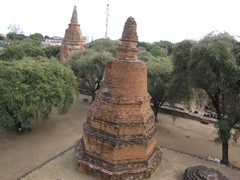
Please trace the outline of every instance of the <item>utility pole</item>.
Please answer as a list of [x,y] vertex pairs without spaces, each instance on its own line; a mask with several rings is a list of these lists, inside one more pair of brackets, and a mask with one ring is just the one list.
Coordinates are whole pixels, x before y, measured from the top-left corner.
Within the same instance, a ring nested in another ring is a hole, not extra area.
[[107,38],[107,34],[108,26],[108,20],[109,12],[108,14],[109,8],[109,4],[107,4],[106,15],[106,27],[105,38]]

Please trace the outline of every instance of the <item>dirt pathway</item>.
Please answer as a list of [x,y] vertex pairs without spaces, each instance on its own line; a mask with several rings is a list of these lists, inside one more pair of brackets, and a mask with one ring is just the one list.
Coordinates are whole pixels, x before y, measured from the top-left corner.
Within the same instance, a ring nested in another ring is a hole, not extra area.
[[80,95],[78,100],[75,101],[71,109],[68,114],[64,115],[58,115],[57,112],[53,112],[48,120],[42,123],[36,124],[33,127],[33,131],[20,135],[0,135],[0,179],[8,180],[15,179],[20,176],[42,163],[66,149],[71,146],[81,137],[82,125],[86,118],[89,107],[89,103],[83,103],[82,99],[86,96]]
[[[37,124],[33,127],[33,131],[20,135],[0,135],[0,179],[9,180],[15,179],[39,165],[47,160],[63,151],[74,144],[81,136],[83,122],[85,121],[89,107],[89,104],[82,101],[82,99],[88,96],[80,95],[67,115],[58,115],[55,111],[51,114],[50,119],[43,123]],[[175,149],[204,157],[210,156],[220,158],[221,152],[220,146],[214,145],[213,140],[215,136],[215,128],[211,125],[204,125],[197,121],[182,118],[178,118],[174,123],[172,120],[172,116],[164,114],[159,114],[159,140],[161,145]],[[231,143],[229,152],[230,156],[230,161],[234,163],[240,167],[240,143],[234,144]]]
[[[209,157],[221,159],[221,145],[214,144],[214,140],[217,136],[217,131],[213,124],[203,124],[198,121],[178,117],[174,122],[169,114],[159,114],[159,122],[157,123],[159,127],[159,144],[177,150],[181,151],[200,156],[204,158],[208,158]],[[240,143],[239,141],[236,143],[231,140],[229,143],[229,162],[239,167],[240,167]]]

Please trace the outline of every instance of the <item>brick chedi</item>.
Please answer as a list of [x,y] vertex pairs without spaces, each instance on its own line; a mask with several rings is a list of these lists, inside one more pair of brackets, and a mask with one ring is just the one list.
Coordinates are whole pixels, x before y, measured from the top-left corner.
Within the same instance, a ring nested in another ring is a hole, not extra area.
[[68,29],[65,30],[65,34],[64,38],[62,42],[60,54],[60,61],[63,62],[64,62],[71,52],[76,51],[83,51],[84,49],[82,33],[80,29],[80,25],[78,23],[77,7],[75,5],[74,8],[72,15],[71,22],[69,25]]
[[82,172],[105,179],[134,179],[146,177],[150,177],[161,161],[162,154],[157,145],[157,130],[155,124],[153,111],[150,106],[150,96],[147,91],[147,70],[145,64],[137,59],[137,55],[138,51],[136,47],[138,39],[136,31],[136,21],[130,16],[125,24],[121,40],[121,44],[117,52],[117,57],[111,59],[106,65],[102,85],[97,93],[95,101],[92,103],[87,121],[84,125],[83,137],[79,141],[76,146],[76,150],[78,169]]

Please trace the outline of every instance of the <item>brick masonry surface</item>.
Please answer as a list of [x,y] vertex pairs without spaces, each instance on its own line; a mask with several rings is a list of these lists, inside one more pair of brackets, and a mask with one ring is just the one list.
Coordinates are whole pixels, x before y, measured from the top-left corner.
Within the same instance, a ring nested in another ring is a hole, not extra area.
[[82,33],[80,27],[79,23],[78,25],[77,7],[75,5],[74,8],[72,15],[71,22],[68,27],[65,31],[65,35],[64,38],[62,42],[60,53],[60,61],[63,63],[70,53],[74,51],[83,51],[84,49]]
[[112,58],[106,65],[103,80],[101,87],[98,91],[95,100],[92,104],[90,109],[88,118],[84,126],[83,136],[76,146],[76,151],[78,168],[81,172],[85,172],[91,175],[97,176],[103,179],[140,179],[144,177],[150,177],[161,161],[162,154],[157,144],[157,129],[155,125],[153,112],[150,106],[150,96],[147,91],[147,72],[146,65],[141,61],[137,60],[137,50],[136,46],[137,42],[136,23],[132,17],[129,17],[125,25],[121,40],[121,44],[118,50],[116,58]]

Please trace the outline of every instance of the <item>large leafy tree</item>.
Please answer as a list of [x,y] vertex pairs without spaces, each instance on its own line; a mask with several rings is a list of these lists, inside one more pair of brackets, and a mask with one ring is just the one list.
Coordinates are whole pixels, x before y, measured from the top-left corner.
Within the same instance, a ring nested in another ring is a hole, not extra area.
[[172,42],[164,40],[162,40],[159,42],[160,46],[161,47],[167,49],[168,53],[168,55],[172,55],[171,54],[173,50],[174,44]]
[[116,54],[117,47],[119,46],[119,41],[114,41],[110,39],[106,38],[108,39],[98,39],[92,42],[91,46],[83,52],[77,51],[71,54],[68,58],[66,62],[66,64],[70,65],[75,74],[78,79],[79,85],[80,90],[83,90],[91,94],[92,98],[92,102],[95,98],[95,92],[100,88],[101,82],[103,76],[104,68],[106,63],[110,58]]
[[[234,118],[230,116],[232,110],[233,104],[236,104],[236,96],[232,93],[227,92],[232,92],[234,86],[236,88],[239,78],[239,64],[237,63],[236,52],[233,48],[236,42],[233,37],[226,33],[220,33],[218,34],[210,33],[201,40],[188,48],[184,48],[183,44],[188,44],[184,42],[177,44],[173,52],[174,71],[173,81],[178,79],[180,77],[182,83],[175,85],[172,82],[171,91],[172,97],[178,97],[175,99],[179,100],[184,99],[187,95],[189,98],[190,91],[184,92],[182,90],[196,89],[204,90],[210,99],[217,114],[218,119],[217,126],[219,135],[216,140],[222,145],[222,158],[221,162],[225,164],[229,164],[228,155],[228,142],[231,136],[231,130],[235,124],[239,122],[238,118]],[[226,101],[226,99],[231,99],[231,101]],[[185,79],[181,78],[186,75]]]
[[100,87],[105,65],[107,60],[109,60],[112,55],[113,54],[103,51],[104,52],[100,52],[93,50],[89,50],[89,49],[84,52],[76,52],[76,56],[73,54],[67,61],[67,64],[69,64],[74,72],[78,80],[80,90],[84,90],[91,94],[92,98],[92,102],[95,98],[95,93]]
[[114,56],[116,53],[116,51],[120,43],[120,41],[114,40],[112,40],[108,38],[100,38],[102,39],[98,39],[92,42],[92,44],[91,48],[96,51],[100,52],[105,51],[113,54]]
[[191,48],[195,45],[193,44],[197,43],[191,40],[185,40],[176,44],[175,45],[174,50],[171,57],[172,58],[173,66],[173,75],[172,79],[170,83],[170,87],[168,90],[168,94],[170,103],[173,102],[178,102],[185,103],[189,102],[192,98],[192,86],[190,82],[190,80],[191,76],[189,70],[189,66],[191,58],[190,59],[191,53]]
[[40,33],[35,33],[31,35],[31,39],[35,40],[36,41],[40,44],[41,43],[43,39],[43,35]]
[[23,34],[17,34],[10,32],[7,34],[7,38],[10,40],[14,40],[12,41],[18,40],[22,40],[26,38],[27,37]]
[[163,49],[167,50],[167,55],[171,55],[171,54],[173,50],[174,44],[172,42],[164,40],[163,40],[156,42],[152,43],[153,48],[154,46],[158,46],[162,48]]
[[14,61],[8,62],[0,61],[0,127],[8,131],[13,131],[16,125],[19,121],[25,125],[31,125],[32,122],[38,119],[47,117],[53,108],[57,108],[60,113],[66,113],[69,109],[73,101],[77,89],[75,77],[71,69],[63,66],[56,61],[51,61],[44,59],[37,61],[29,58],[19,61]]
[[43,50],[48,58],[50,59],[54,58],[58,58],[59,57],[60,49],[61,46],[57,45],[53,46],[48,46],[44,48],[43,49]]
[[151,101],[153,105],[153,109],[155,117],[155,121],[157,121],[157,117],[159,109],[167,99],[167,95],[170,79],[171,81],[172,64],[170,60],[171,59],[163,59],[165,60],[159,59],[154,59],[150,60],[146,63],[148,72],[148,91],[152,98]]
[[158,58],[156,58],[148,51],[144,51],[146,50],[142,51],[139,51],[138,55],[138,59],[139,59],[144,62],[146,62],[156,59]]
[[157,46],[153,47],[150,51],[150,53],[155,57],[164,57],[168,54],[163,50],[164,49],[159,46]]
[[216,111],[218,118],[217,129],[218,127],[219,136],[218,140],[222,145],[222,163],[227,164],[229,163],[228,156],[228,142],[231,136],[231,130],[234,124],[226,117],[226,109],[225,94],[236,81],[237,73],[239,69],[233,51],[233,39],[230,35],[226,34],[209,34],[203,38],[200,42],[193,47],[192,52],[190,68],[192,77],[194,81],[196,88],[200,88],[205,90],[209,97]]
[[150,43],[146,42],[138,42],[137,47],[143,48],[147,51],[149,51],[152,47]]
[[151,51],[151,49],[152,49],[157,46],[158,46],[164,50],[166,56],[170,56],[173,50],[174,44],[172,42],[164,40],[162,40],[160,41],[151,43],[139,42],[138,45],[140,47],[144,47],[147,51]]
[[30,39],[23,39],[25,40],[13,42],[7,46],[6,46],[4,51],[0,56],[0,60],[10,61],[15,60],[19,60],[27,56],[32,57],[37,57],[41,56],[44,57],[45,55],[44,51],[43,50],[39,45],[39,43],[34,40]]

